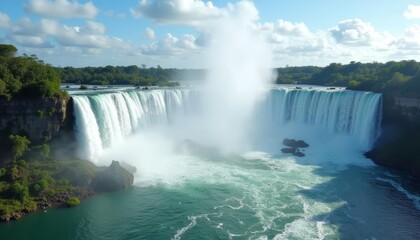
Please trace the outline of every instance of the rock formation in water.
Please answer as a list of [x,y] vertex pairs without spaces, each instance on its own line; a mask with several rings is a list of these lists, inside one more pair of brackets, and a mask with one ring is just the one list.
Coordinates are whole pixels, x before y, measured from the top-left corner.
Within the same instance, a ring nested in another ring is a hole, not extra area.
[[283,141],[283,145],[293,148],[305,148],[310,146],[305,142],[302,140],[297,140],[285,138]]
[[295,156],[299,157],[303,157],[306,155],[300,151],[300,148],[305,148],[309,146],[309,144],[308,144],[302,140],[297,140],[285,138],[283,141],[283,145],[287,146],[287,148],[283,148],[281,149],[282,153],[289,153]]
[[116,191],[120,190],[125,189],[132,185],[134,180],[134,176],[128,171],[122,167],[118,161],[112,161],[111,165],[102,171],[98,172],[92,180],[90,185],[92,189],[96,192],[107,192]]

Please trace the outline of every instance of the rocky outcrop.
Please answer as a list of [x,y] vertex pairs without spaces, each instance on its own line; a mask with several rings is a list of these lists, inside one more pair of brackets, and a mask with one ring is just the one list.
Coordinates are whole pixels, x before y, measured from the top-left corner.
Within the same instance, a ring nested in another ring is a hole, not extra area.
[[97,173],[95,177],[91,180],[91,187],[94,191],[99,193],[102,192],[107,192],[116,191],[120,190],[125,189],[132,185],[134,180],[134,176],[128,171],[122,167],[118,161],[112,161],[111,165],[107,168]]
[[0,100],[0,141],[4,140],[11,134],[16,134],[23,135],[29,138],[34,145],[44,140],[53,138],[59,135],[60,130],[66,119],[66,110],[68,99],[64,98],[49,98],[47,99],[14,99],[10,101],[4,100]]
[[281,149],[282,153],[288,153],[298,157],[303,157],[306,155],[299,149],[301,148],[305,148],[309,146],[309,144],[308,144],[302,140],[297,140],[285,138],[283,141],[283,145],[287,146],[287,148],[283,148]]
[[400,136],[396,137],[384,144],[376,147],[373,149],[365,153],[365,156],[375,162],[376,164],[397,169],[403,170],[420,179],[420,150],[417,139],[420,139],[420,126],[407,126],[403,131]]
[[298,140],[290,139],[285,138],[283,141],[283,145],[287,146],[291,148],[305,148],[309,146],[307,143],[302,140]]
[[383,115],[384,119],[383,119],[385,123],[399,121],[408,121],[411,123],[420,124],[420,96],[412,96],[414,95],[406,96],[384,94],[383,107]]

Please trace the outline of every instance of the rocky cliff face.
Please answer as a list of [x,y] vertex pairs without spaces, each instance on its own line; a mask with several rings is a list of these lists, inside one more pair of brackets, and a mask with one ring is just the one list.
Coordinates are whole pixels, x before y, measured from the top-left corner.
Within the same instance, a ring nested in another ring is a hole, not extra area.
[[111,165],[103,171],[97,173],[92,180],[90,185],[93,190],[98,193],[105,192],[110,192],[125,189],[132,185],[134,180],[134,176],[129,171],[122,167],[118,161],[112,161]]
[[420,96],[392,96],[388,95],[384,97],[382,131],[381,135],[377,142],[375,148],[365,154],[369,158],[373,160],[377,164],[403,170],[410,173],[413,176],[420,178],[420,150],[416,139],[420,139]]
[[5,141],[10,134],[17,134],[26,136],[35,144],[44,140],[53,138],[59,135],[60,129],[64,125],[66,118],[66,112],[68,100],[64,98],[51,98],[47,99],[17,99],[9,101],[4,100],[0,100],[0,141]]
[[420,96],[418,97],[391,96],[385,96],[384,109],[384,117],[386,118],[388,116],[400,118],[404,120],[407,120],[412,123],[420,124]]

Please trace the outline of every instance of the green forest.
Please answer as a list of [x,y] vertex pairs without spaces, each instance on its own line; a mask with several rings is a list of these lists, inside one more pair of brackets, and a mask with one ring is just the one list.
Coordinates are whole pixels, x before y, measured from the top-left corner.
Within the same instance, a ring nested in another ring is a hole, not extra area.
[[347,87],[348,89],[378,92],[388,94],[411,96],[416,96],[420,95],[420,63],[413,60],[407,61],[392,61],[385,63],[369,63],[351,62],[347,64],[332,63],[325,67],[313,67],[315,66],[278,68],[277,71],[278,76],[276,83],[296,84],[294,83],[315,85],[330,86]]
[[40,60],[34,55],[29,56],[25,54],[22,56],[16,56],[17,52],[17,48],[11,45],[0,44],[0,98],[9,100],[13,98],[41,98],[66,96],[66,93],[60,90],[61,80],[60,82],[60,77],[53,67]]
[[146,66],[139,67],[135,65],[129,66],[116,66],[94,67],[73,68],[75,67],[54,68],[60,76],[63,83],[87,84],[96,85],[110,85],[114,84],[121,85],[126,84],[140,86],[175,86],[180,85],[176,82],[170,81],[176,75],[177,69],[164,69],[158,65],[157,67],[146,68]]

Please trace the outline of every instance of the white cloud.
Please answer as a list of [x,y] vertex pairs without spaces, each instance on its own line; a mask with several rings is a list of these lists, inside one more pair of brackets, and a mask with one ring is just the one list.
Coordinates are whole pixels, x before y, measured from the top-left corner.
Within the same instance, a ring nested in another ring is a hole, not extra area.
[[127,48],[128,44],[123,41],[122,39],[105,35],[106,30],[104,26],[100,23],[95,22],[91,21],[87,21],[85,26],[60,26],[55,33],[52,34],[57,42],[63,46],[69,46],[85,48],[110,49],[120,49]]
[[105,26],[101,23],[96,22],[92,21],[87,21],[85,24],[84,28],[81,29],[81,33],[91,35],[101,35],[105,34],[106,30]]
[[176,37],[169,33],[167,33],[164,37],[157,42],[152,44],[148,46],[142,46],[142,53],[146,55],[158,55],[169,56],[178,55],[186,53],[190,53],[199,49],[195,42],[196,38],[192,35],[188,34],[183,35],[180,39]]
[[144,35],[144,39],[145,38],[150,40],[155,39],[156,36],[154,30],[150,28],[146,28]]
[[298,36],[306,36],[310,35],[310,31],[309,30],[304,23],[293,23],[283,20],[279,20],[275,23],[274,28],[274,30],[277,32],[281,33],[285,33]]
[[259,13],[253,2],[246,0],[242,0],[234,4],[229,3],[227,6],[227,10],[229,15],[235,16],[250,22],[257,21],[259,18]]
[[106,29],[104,25],[100,23],[92,21],[86,21],[84,26],[68,26],[62,25],[56,20],[46,19],[42,19],[37,22],[34,22],[27,18],[23,18],[14,24],[6,35],[6,39],[13,43],[26,47],[39,48],[53,47],[52,42],[58,43],[59,46],[64,47],[72,47],[90,49],[97,49],[96,52],[102,49],[110,49],[118,51],[127,52],[135,51],[131,45],[120,38],[107,36],[106,33]]
[[23,18],[14,24],[9,27],[9,31],[6,35],[6,39],[11,42],[22,46],[36,48],[50,48],[54,45],[47,40],[48,36],[49,35],[57,31],[58,23],[53,20],[42,19],[38,22],[33,22],[27,18]]
[[98,10],[92,2],[80,3],[76,0],[71,1],[65,0],[29,0],[29,3],[24,7],[28,11],[40,15],[44,17],[57,18],[94,18],[98,14]]
[[403,15],[405,18],[410,19],[420,19],[420,5],[409,5]]
[[400,49],[407,50],[411,50],[415,49],[416,50],[420,50],[420,25],[410,25],[405,31],[402,37],[397,43],[398,48]]
[[272,46],[273,51],[277,53],[287,53],[310,52],[319,51],[326,48],[326,46],[332,42],[331,37],[325,34],[317,33],[313,33],[308,29],[304,23],[295,23],[287,21],[280,19],[273,23],[268,23],[258,24],[256,27],[257,31],[264,35],[267,40]]
[[195,0],[140,0],[138,7],[129,9],[131,13],[135,18],[145,17],[162,24],[182,24],[196,26],[201,26],[208,22],[217,20],[223,17],[232,16],[238,17],[250,21],[256,21],[259,17],[259,12],[252,1],[245,0],[241,0],[234,4],[229,3],[223,8],[215,7],[211,1]]
[[331,30],[331,33],[338,43],[352,45],[358,45],[360,46],[365,45],[369,45],[371,41],[374,37],[375,33],[373,26],[369,23],[366,23],[359,19],[347,19],[339,23],[337,27]]
[[113,12],[115,11],[109,10],[111,11],[105,11],[104,14],[105,16],[110,17],[115,17],[119,19],[125,19],[127,17],[125,13],[122,12],[118,13]]
[[8,15],[1,12],[0,13],[0,29],[4,28],[8,28],[10,24],[10,19]]
[[376,50],[381,50],[381,51],[389,49],[396,40],[392,35],[386,32],[377,32],[371,24],[363,21],[359,19],[347,19],[339,22],[338,26],[330,30],[331,34],[337,43],[341,44],[355,47],[359,47],[368,46]]
[[45,37],[41,36],[33,36],[13,35],[8,35],[7,38],[8,40],[18,44],[25,47],[36,48],[52,48],[55,46],[54,45],[47,41]]

